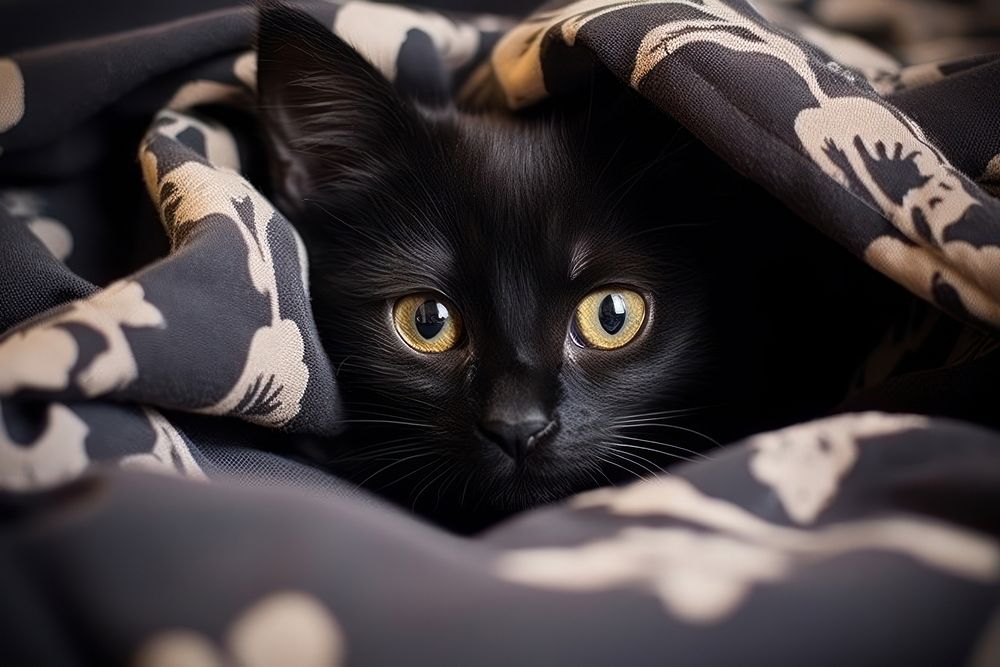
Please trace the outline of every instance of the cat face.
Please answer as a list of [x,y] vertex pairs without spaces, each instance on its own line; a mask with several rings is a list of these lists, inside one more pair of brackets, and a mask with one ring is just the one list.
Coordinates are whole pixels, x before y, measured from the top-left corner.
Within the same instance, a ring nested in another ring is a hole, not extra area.
[[666,212],[642,195],[642,172],[631,167],[622,143],[597,126],[594,114],[514,120],[423,109],[399,97],[385,79],[340,40],[296,13],[284,9],[262,24],[259,86],[274,170],[275,202],[293,218],[309,249],[315,317],[342,390],[350,432],[336,456],[340,472],[416,504],[420,495],[501,509],[517,509],[651,469],[670,446],[636,432],[658,407],[689,405],[696,377],[703,377],[706,342],[698,275],[682,242],[658,232],[684,212]]

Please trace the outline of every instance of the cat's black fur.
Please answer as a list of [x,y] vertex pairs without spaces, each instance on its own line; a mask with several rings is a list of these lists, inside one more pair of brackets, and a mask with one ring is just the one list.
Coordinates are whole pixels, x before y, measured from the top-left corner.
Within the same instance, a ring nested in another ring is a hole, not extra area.
[[[314,312],[345,400],[348,431],[320,455],[336,472],[454,525],[466,526],[591,487],[646,472],[713,446],[697,429],[723,439],[816,412],[847,381],[849,357],[864,345],[864,336],[851,344],[830,309],[851,285],[853,262],[710,154],[670,119],[600,72],[591,87],[518,116],[464,114],[452,107],[427,109],[398,95],[382,75],[327,29],[293,10],[271,7],[264,12],[259,39],[259,85],[277,205],[292,218],[309,248]],[[645,296],[648,319],[635,340],[617,351],[581,348],[568,333],[575,307],[588,292],[606,285],[626,286]],[[408,347],[393,328],[392,307],[398,298],[417,292],[440,293],[457,306],[465,326],[456,349],[425,355]],[[483,421],[498,415],[512,423],[531,414],[555,423],[527,458],[517,462],[484,434]],[[677,414],[635,418],[655,411],[698,409],[684,421]]]

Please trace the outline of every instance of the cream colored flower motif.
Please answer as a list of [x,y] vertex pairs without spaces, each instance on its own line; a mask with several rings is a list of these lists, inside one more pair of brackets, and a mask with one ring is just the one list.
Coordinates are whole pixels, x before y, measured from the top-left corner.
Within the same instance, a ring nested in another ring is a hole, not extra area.
[[249,421],[262,424],[279,425],[287,422],[298,414],[308,381],[309,370],[304,361],[304,344],[298,325],[290,319],[280,319],[274,325],[260,328],[253,335],[244,368],[232,391],[219,401],[202,411],[214,414],[237,414]]
[[133,661],[134,667],[225,667],[227,663],[219,650],[207,637],[190,630],[168,630],[158,634],[143,645]]
[[977,182],[985,189],[995,196],[1000,198],[1000,153],[991,158],[981,175],[977,178]]
[[[631,517],[669,517],[697,527],[626,528],[614,536],[572,547],[516,549],[499,556],[495,565],[498,575],[505,580],[546,589],[570,592],[637,590],[657,597],[671,614],[683,621],[700,624],[718,622],[737,612],[754,589],[785,579],[804,567],[859,551],[879,551],[907,558],[954,576],[986,584],[1000,583],[1000,544],[985,535],[929,519],[898,515],[835,524],[811,531],[773,524],[730,502],[705,495],[680,477],[663,477],[616,489],[603,489],[580,495],[571,501],[576,508],[601,508],[615,515]],[[887,425],[871,420],[867,425],[867,433],[882,433]]]
[[24,115],[25,105],[25,89],[23,77],[20,69],[16,62],[9,58],[0,58],[0,133],[6,132],[16,125]]
[[312,596],[299,592],[289,591],[270,595],[243,613],[231,627],[227,635],[229,651],[239,664],[248,667],[267,667],[273,665],[286,665],[290,667],[327,667],[342,664],[344,656],[344,638],[338,624],[325,606]]
[[[224,92],[216,88],[207,89],[202,86],[192,88],[182,88],[170,103],[169,108],[159,112],[156,117],[156,132],[175,140],[186,130],[193,129],[201,133],[204,138],[205,158],[215,167],[236,172],[240,170],[240,159],[235,140],[229,130],[220,124],[186,114],[181,111],[187,104],[197,102],[199,96],[220,94]],[[227,86],[228,95],[244,95],[243,91],[234,86]],[[149,187],[148,175],[144,171]]]
[[337,12],[332,29],[340,37],[357,48],[359,52],[391,81],[396,78],[398,56],[410,30],[415,29],[422,31],[430,38],[445,65],[453,69],[460,67],[470,61],[478,50],[480,37],[477,29],[471,25],[452,21],[438,14],[430,12],[419,12],[402,6],[356,0],[342,5]]
[[57,220],[47,216],[43,215],[44,204],[42,198],[30,191],[15,189],[8,189],[0,193],[0,207],[12,216],[24,222],[35,236],[53,255],[58,260],[65,261],[71,253],[73,248],[73,238],[67,227]]
[[236,104],[249,100],[245,89],[237,85],[220,83],[215,81],[198,79],[188,82],[179,88],[168,102],[166,108],[176,111],[184,111],[199,105],[210,104]]
[[[0,489],[20,491],[47,488],[80,476],[92,462],[84,445],[90,432],[89,426],[69,408],[57,402],[48,405],[45,428],[35,441],[28,443],[14,442],[4,427],[3,416],[0,411]],[[155,434],[154,446],[151,452],[122,457],[117,463],[124,468],[160,473],[179,474],[192,479],[205,479],[205,475],[194,459],[184,439],[168,421],[156,411],[143,408]]]
[[[974,187],[957,172],[925,136],[916,123],[884,102],[865,96],[830,96],[820,84],[816,70],[831,69],[847,79],[854,76],[839,63],[822,61],[789,38],[719,0],[582,0],[536,15],[506,35],[494,49],[491,66],[510,107],[519,109],[546,96],[540,57],[541,43],[557,28],[564,42],[573,45],[581,28],[598,17],[640,5],[667,5],[690,10],[647,31],[637,51],[629,82],[637,89],[654,67],[686,46],[699,43],[719,45],[732,51],[770,57],[796,71],[817,102],[799,112],[794,121],[795,132],[806,153],[831,179],[860,198],[873,201],[879,213],[906,237],[907,241],[881,235],[865,250],[865,261],[933,304],[943,289],[974,317],[1000,326],[1000,247],[987,243],[979,245],[947,234],[974,207],[983,205],[965,186]],[[850,57],[873,64],[873,72],[893,64],[853,50]],[[824,45],[846,54],[843,42],[835,43],[826,37]]]
[[[186,243],[191,227],[214,213],[232,220],[245,244],[249,276],[255,289],[268,298],[271,322],[254,332],[240,377],[228,393],[214,404],[198,410],[210,414],[231,414],[256,423],[273,426],[284,425],[299,413],[309,379],[309,369],[304,360],[304,341],[296,321],[281,317],[276,272],[268,229],[277,214],[272,205],[241,176],[230,169],[221,169],[195,161],[185,162],[159,178],[156,155],[146,146],[140,153],[148,191],[161,211],[170,210],[173,214],[164,220],[175,251]],[[182,114],[165,112],[174,122],[165,126],[169,137],[175,125],[187,122]]]
[[0,342],[0,395],[10,395],[22,389],[63,390],[69,387],[69,374],[76,364],[78,356],[76,341],[61,325],[73,323],[81,324],[98,332],[103,337],[106,347],[78,372],[76,383],[85,396],[93,397],[124,388],[138,377],[138,370],[132,351],[122,327],[161,327],[166,324],[160,311],[144,298],[144,290],[139,283],[127,279],[115,283],[87,298],[73,302],[66,310],[23,331],[15,332]]
[[[819,83],[810,55],[794,42],[716,0],[704,0],[704,4],[681,0],[670,3],[695,7],[712,18],[670,21],[651,30],[641,43],[630,82],[637,88],[645,76],[662,60],[684,45],[699,42],[715,43],[734,51],[770,56],[788,65],[801,77],[818,103],[799,112],[794,122],[795,131],[810,158],[846,190],[861,186],[887,220],[905,235],[909,243],[887,236],[879,237],[864,253],[867,262],[933,303],[933,292],[938,281],[946,281],[959,295],[965,308],[978,319],[1000,324],[1000,259],[1000,247],[950,239],[946,231],[980,203],[968,192],[961,177],[912,120],[880,102],[860,95],[830,97]],[[740,27],[740,35],[725,28]]]
[[0,395],[11,395],[23,389],[33,389],[45,391],[62,391],[69,386],[70,372],[76,363],[78,352],[76,341],[67,330],[57,327],[38,326],[15,332],[0,342]]
[[601,507],[621,516],[667,516],[752,542],[811,557],[828,557],[853,550],[868,549],[894,552],[961,577],[984,581],[1000,580],[1000,544],[978,533],[933,520],[900,515],[834,524],[813,530],[790,528],[766,521],[742,507],[702,493],[689,482],[678,477],[650,479],[618,489],[602,489],[577,496],[571,503],[578,508]]
[[774,489],[789,516],[798,523],[805,524],[813,522],[836,494],[840,481],[853,465],[858,455],[858,438],[871,437],[926,427],[929,420],[919,416],[899,416],[876,413],[842,415],[827,419],[794,426],[754,437],[748,445],[757,452],[750,459],[750,470],[755,478]]
[[154,446],[150,452],[125,456],[118,462],[122,468],[158,473],[179,474],[187,478],[203,480],[207,478],[191,453],[184,438],[170,422],[157,411],[149,408],[143,408],[143,412],[155,434]]
[[45,217],[37,217],[27,222],[29,230],[36,236],[55,258],[61,261],[65,261],[71,253],[73,248],[73,238],[66,226],[53,218]]
[[85,395],[92,397],[123,388],[138,378],[138,369],[130,346],[124,334],[122,326],[150,328],[165,326],[165,320],[156,306],[146,300],[142,286],[137,282],[125,280],[113,284],[89,298],[76,303],[65,317],[57,317],[56,321],[82,322],[102,333],[108,346],[105,350],[97,354],[87,367],[80,371],[78,382]]
[[137,667],[224,667],[228,665],[240,665],[244,667],[337,667],[345,662],[345,640],[340,626],[324,605],[311,595],[296,591],[282,591],[265,597],[246,610],[232,623],[227,632],[224,649],[197,632],[183,629],[166,630],[147,640],[137,653],[133,664]]
[[717,621],[735,611],[755,583],[777,581],[788,571],[791,557],[781,552],[727,537],[678,528],[664,529],[630,528],[609,539],[588,543],[575,549],[526,549],[513,552],[501,558],[498,567],[500,576],[510,581],[566,591],[589,592],[628,588],[651,592],[659,598],[670,613],[687,622],[699,624]]
[[234,62],[233,71],[234,76],[250,90],[256,91],[257,87],[257,55],[255,51],[249,51],[239,56]]
[[53,403],[48,408],[45,429],[34,442],[23,444],[15,443],[7,432],[0,411],[0,489],[20,491],[50,487],[78,476],[90,464],[84,443],[90,429],[73,411],[61,404]]
[[541,64],[541,46],[549,30],[555,26],[561,26],[563,39],[569,44],[573,44],[577,33],[586,23],[602,15],[637,5],[662,4],[670,0],[627,0],[623,2],[612,2],[608,0],[579,0],[561,7],[535,13],[508,31],[495,46],[491,55],[491,67],[503,91],[508,107],[512,109],[523,108],[545,97],[547,93],[545,87]]

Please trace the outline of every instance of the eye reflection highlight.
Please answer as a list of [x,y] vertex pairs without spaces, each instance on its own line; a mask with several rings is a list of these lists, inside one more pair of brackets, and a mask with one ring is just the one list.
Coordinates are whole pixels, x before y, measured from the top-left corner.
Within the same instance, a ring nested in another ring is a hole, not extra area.
[[462,332],[461,319],[456,309],[444,299],[432,294],[413,294],[399,299],[393,307],[393,319],[397,332],[406,344],[417,351],[430,354],[443,352],[453,348],[458,342]]
[[646,303],[642,296],[634,291],[623,288],[604,288],[591,293],[584,298],[576,308],[573,325],[574,337],[582,346],[604,350],[611,350],[623,347],[633,340],[641,329],[646,317]]

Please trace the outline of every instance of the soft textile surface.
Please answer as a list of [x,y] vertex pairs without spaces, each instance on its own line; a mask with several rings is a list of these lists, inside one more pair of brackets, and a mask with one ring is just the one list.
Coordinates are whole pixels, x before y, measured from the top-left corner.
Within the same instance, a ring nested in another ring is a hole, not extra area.
[[701,664],[847,665],[860,664],[996,665],[1000,580],[998,436],[957,423],[866,413],[800,426],[735,445],[708,464],[684,466],[670,477],[577,496],[568,506],[532,512],[473,541],[459,540],[396,513],[304,493],[251,490],[136,473],[91,475],[47,494],[3,497],[3,539],[0,543],[0,612],[7,634],[0,651],[3,664],[134,664],[143,666],[403,664],[452,665]]
[[[871,413],[837,417],[756,438],[657,480],[573,498],[566,507],[532,512],[474,542],[460,541],[371,504],[323,474],[257,451],[256,444],[279,452],[284,438],[338,434],[338,387],[317,337],[310,310],[304,251],[293,229],[261,192],[260,153],[251,115],[255,77],[252,11],[241,7],[180,16],[131,5],[104,26],[88,19],[67,43],[45,38],[0,59],[0,349],[0,485],[3,489],[3,619],[14,640],[12,663],[222,664],[231,659],[272,664],[425,662],[439,664],[764,660],[805,664],[890,660],[947,663],[997,659],[1000,591],[1000,435],[968,424]],[[741,0],[584,1],[541,11],[516,26],[493,16],[453,17],[363,2],[303,4],[412,94],[439,97],[460,86],[465,103],[519,108],[578,85],[598,62],[682,122],[714,151],[854,253],[934,306],[891,333],[863,371],[868,399],[918,395],[929,414],[954,401],[992,402],[1000,310],[1000,106],[996,104],[1000,56],[909,67],[867,43],[822,29],[790,2],[751,6]],[[113,471],[118,467],[169,472],[197,480],[233,475],[242,486],[290,485],[282,494]]]

